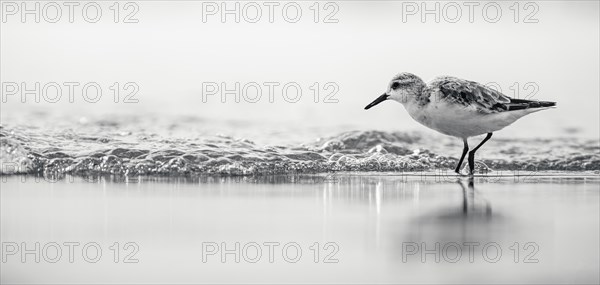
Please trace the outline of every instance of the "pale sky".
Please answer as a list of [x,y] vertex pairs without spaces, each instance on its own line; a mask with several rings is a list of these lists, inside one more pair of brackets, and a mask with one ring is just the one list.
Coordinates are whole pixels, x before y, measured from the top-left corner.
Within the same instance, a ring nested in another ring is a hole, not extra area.
[[[103,97],[97,104],[87,103],[77,93],[72,104],[65,97],[57,103],[20,102],[18,96],[8,97],[1,110],[3,120],[33,110],[78,115],[82,113],[109,114],[113,112],[192,115],[220,120],[233,119],[253,122],[286,121],[298,125],[346,125],[368,128],[398,130],[422,128],[408,116],[401,105],[387,102],[367,112],[362,108],[384,91],[389,80],[398,72],[411,72],[427,80],[439,75],[451,75],[500,87],[506,95],[524,97],[534,93],[533,99],[558,101],[558,109],[534,114],[515,125],[515,132],[534,130],[555,133],[566,128],[581,128],[587,136],[599,137],[599,62],[599,3],[595,1],[534,1],[536,7],[519,7],[519,22],[515,23],[513,2],[499,2],[503,14],[495,24],[482,18],[481,6],[475,7],[473,23],[469,22],[466,5],[462,7],[462,16],[457,23],[450,23],[454,14],[443,15],[437,24],[430,15],[423,24],[418,14],[406,16],[406,24],[402,19],[402,3],[393,1],[369,2],[355,1],[337,2],[326,10],[321,2],[319,23],[314,23],[313,2],[298,2],[303,12],[298,23],[289,23],[279,14],[274,14],[274,23],[269,23],[264,6],[259,23],[234,22],[232,16],[223,24],[218,15],[209,15],[203,24],[202,3],[194,1],[142,1],[134,2],[139,9],[134,16],[138,23],[114,23],[110,2],[100,2],[103,13],[99,22],[90,24],[76,14],[72,24],[64,14],[58,23],[20,21],[19,14],[3,17],[0,36],[0,75],[2,82],[33,83],[96,82],[102,86]],[[229,87],[255,82],[262,86],[263,97],[256,103],[234,101],[232,96],[223,104],[217,95],[202,101],[202,82],[224,83]],[[135,82],[139,88],[137,104],[114,103],[109,88],[114,82]],[[303,93],[298,103],[285,102],[281,94],[283,84],[298,83]],[[276,82],[274,102],[269,102],[265,82]],[[323,103],[323,97],[334,91],[338,103]],[[322,23],[324,17],[333,11],[338,23]],[[319,82],[319,103],[315,103],[311,87]],[[120,20],[133,10],[121,7]],[[539,23],[522,23],[528,14]],[[323,88],[330,81],[329,90]]]

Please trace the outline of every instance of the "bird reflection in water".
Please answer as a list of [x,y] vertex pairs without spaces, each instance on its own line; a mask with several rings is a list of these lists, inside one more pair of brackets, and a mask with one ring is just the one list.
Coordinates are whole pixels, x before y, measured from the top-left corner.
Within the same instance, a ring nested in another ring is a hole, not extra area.
[[462,189],[463,195],[463,203],[462,207],[463,211],[463,215],[477,215],[482,214],[490,218],[492,213],[491,204],[485,199],[480,197],[478,192],[474,186],[474,177],[469,177],[466,182],[462,179],[458,179],[457,182]]
[[402,240],[419,241],[452,242],[477,241],[487,240],[493,236],[494,229],[503,224],[497,213],[493,213],[491,203],[475,188],[475,182],[473,177],[467,178],[459,178],[457,182],[462,193],[462,202],[458,205],[455,204],[447,206],[437,207],[437,209],[423,214],[417,215],[409,224],[409,229],[403,236]]

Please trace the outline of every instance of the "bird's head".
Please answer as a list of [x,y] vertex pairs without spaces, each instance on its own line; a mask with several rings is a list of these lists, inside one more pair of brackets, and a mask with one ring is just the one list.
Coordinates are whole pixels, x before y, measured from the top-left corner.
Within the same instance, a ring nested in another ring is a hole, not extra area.
[[415,75],[410,73],[402,72],[404,73],[397,74],[390,82],[387,88],[388,90],[364,108],[366,110],[386,100],[392,100],[397,101],[403,104],[407,103],[412,102],[419,96],[426,85],[422,79]]

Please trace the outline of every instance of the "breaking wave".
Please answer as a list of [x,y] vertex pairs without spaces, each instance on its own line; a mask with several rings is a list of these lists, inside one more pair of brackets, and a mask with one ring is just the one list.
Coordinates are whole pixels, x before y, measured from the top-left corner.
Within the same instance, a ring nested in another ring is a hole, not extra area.
[[[454,168],[462,149],[462,144],[459,140],[451,138],[430,137],[417,133],[370,131],[350,131],[304,143],[292,145],[261,145],[245,138],[238,138],[221,135],[188,138],[165,136],[152,133],[120,132],[115,128],[94,132],[77,132],[70,129],[50,131],[33,128],[0,126],[0,161],[2,165],[1,175],[26,174],[49,175],[63,174],[78,175],[173,176],[222,175],[231,176],[242,175],[246,176],[305,173],[320,173],[346,171],[404,172]],[[585,140],[572,138],[556,139],[494,139],[478,152],[478,171],[495,170],[553,171],[598,171],[600,167],[600,147],[597,140]]]

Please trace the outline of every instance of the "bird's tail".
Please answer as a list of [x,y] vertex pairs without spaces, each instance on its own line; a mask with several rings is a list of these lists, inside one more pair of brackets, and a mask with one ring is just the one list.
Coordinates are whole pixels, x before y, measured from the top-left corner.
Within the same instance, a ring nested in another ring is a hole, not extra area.
[[556,106],[556,102],[544,101],[528,100],[511,98],[511,102],[508,105],[510,111],[514,110],[529,109],[537,108],[552,107]]

